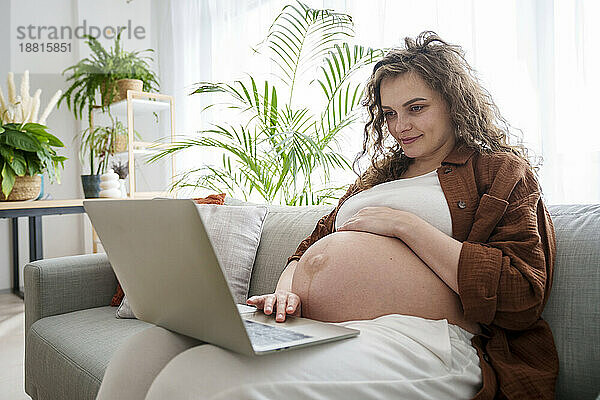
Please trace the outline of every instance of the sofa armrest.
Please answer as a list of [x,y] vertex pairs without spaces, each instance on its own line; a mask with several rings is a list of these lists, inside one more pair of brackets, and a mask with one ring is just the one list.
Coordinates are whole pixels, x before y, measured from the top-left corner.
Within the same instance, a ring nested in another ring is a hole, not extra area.
[[109,305],[117,285],[117,279],[105,254],[82,255],[40,260],[27,264],[24,269],[25,293],[25,330],[26,334],[33,323],[39,319],[49,316],[61,314],[84,309],[105,306]]

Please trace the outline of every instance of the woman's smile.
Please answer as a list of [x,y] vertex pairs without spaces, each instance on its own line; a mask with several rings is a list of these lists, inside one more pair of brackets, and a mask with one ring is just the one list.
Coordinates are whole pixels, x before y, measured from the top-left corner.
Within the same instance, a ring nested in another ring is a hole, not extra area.
[[403,145],[409,144],[414,142],[418,139],[422,137],[424,135],[417,135],[419,136],[415,136],[404,138],[402,138],[401,141]]

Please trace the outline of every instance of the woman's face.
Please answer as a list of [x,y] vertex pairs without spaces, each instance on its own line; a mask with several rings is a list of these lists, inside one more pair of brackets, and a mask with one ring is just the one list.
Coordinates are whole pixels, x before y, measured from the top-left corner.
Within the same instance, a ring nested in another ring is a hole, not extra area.
[[454,130],[446,103],[440,94],[428,87],[426,83],[415,73],[405,73],[396,77],[384,78],[380,87],[381,102],[388,129],[391,134],[401,146],[406,156],[415,159],[415,163],[432,168],[437,168],[454,147],[456,141]]

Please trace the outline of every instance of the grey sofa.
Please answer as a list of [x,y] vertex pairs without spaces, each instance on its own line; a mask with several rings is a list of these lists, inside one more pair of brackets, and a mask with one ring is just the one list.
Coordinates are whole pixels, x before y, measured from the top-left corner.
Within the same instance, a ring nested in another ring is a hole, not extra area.
[[[26,392],[34,399],[44,400],[49,399],[94,399],[112,354],[128,337],[152,326],[142,321],[115,319],[115,308],[108,306],[116,286],[116,278],[105,255],[84,255],[62,258],[41,260],[25,266],[25,318],[26,328],[25,377]],[[553,331],[560,358],[560,373],[557,385],[557,399],[596,399],[600,389],[600,205],[549,206],[557,233],[557,254],[553,291],[543,314]],[[273,291],[286,259],[295,249],[298,243],[311,232],[318,219],[332,208],[326,206],[304,207],[269,206],[251,280],[249,296]]]

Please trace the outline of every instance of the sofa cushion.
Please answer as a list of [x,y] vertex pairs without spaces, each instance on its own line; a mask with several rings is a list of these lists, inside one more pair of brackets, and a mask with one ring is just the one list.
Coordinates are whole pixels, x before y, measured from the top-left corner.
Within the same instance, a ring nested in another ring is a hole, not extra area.
[[226,277],[236,303],[244,304],[247,299],[251,276],[267,213],[267,207],[263,206],[243,207],[236,206],[198,205],[197,207],[220,264]]
[[550,325],[558,352],[560,367],[556,390],[556,399],[593,399],[600,391],[600,381],[597,376],[600,369],[600,300],[600,205],[560,205],[548,207],[556,230],[557,250],[551,294],[542,316]]
[[95,399],[106,368],[115,350],[129,337],[154,325],[142,321],[117,319],[114,316],[114,308],[106,306],[47,317],[37,321],[33,324],[27,338],[26,363],[29,367],[29,378],[39,392],[52,399]]

